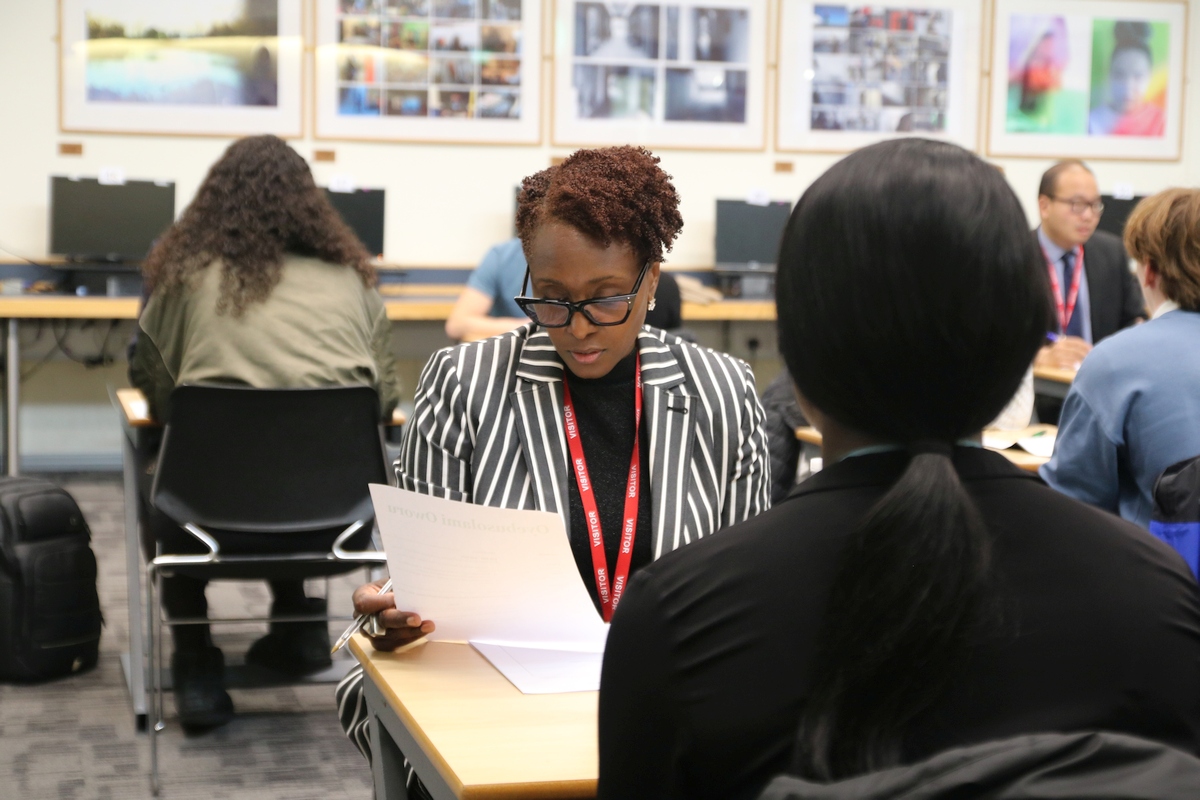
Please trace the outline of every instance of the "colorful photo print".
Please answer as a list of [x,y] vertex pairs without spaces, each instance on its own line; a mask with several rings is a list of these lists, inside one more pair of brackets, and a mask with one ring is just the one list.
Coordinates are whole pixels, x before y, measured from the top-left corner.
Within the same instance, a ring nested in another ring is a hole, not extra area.
[[481,50],[486,52],[495,53],[520,54],[521,30],[519,25],[493,25],[483,24],[481,28]]
[[476,0],[432,0],[432,13],[435,18],[452,19],[474,19],[477,15]]
[[1164,22],[1122,19],[1094,19],[1092,33],[1091,94],[1087,133],[1092,136],[1123,136],[1164,137],[1166,130],[1166,112],[1169,69],[1169,25]]
[[480,32],[479,25],[473,22],[459,23],[451,22],[447,23],[433,23],[430,36],[432,51],[467,52],[480,49]]
[[381,23],[378,17],[348,17],[341,20],[339,41],[343,44],[371,45],[376,46],[381,43]]
[[403,90],[389,89],[386,94],[386,102],[385,113],[389,116],[426,117],[428,113],[428,90]]
[[477,115],[480,118],[505,119],[514,119],[520,117],[520,96],[518,92],[505,91],[485,90],[478,93],[476,105]]
[[482,8],[482,18],[487,20],[508,21],[521,21],[521,5],[520,0],[480,0]]
[[429,0],[387,0],[386,7],[386,14],[391,17],[427,17],[429,13]]
[[520,82],[521,63],[519,59],[495,57],[484,60],[480,65],[480,83],[487,85],[518,86]]
[[385,81],[390,84],[424,84],[428,83],[429,63],[429,57],[426,53],[406,52],[397,52],[387,53],[384,58]]
[[656,5],[631,5],[582,2],[575,5],[575,55],[610,60],[652,60],[658,58],[660,8]]
[[1091,20],[1077,16],[1014,14],[1009,19],[1008,62],[1008,81],[1006,131],[1012,133],[1040,133],[1074,135],[1086,135],[1089,115]]
[[429,111],[430,116],[445,118],[468,118],[474,116],[474,106],[475,94],[473,90],[452,89],[432,92],[432,101]]
[[316,138],[537,144],[541,135],[538,107],[540,94],[540,60],[531,65],[521,57],[523,39],[540,40],[540,0],[379,0],[358,4],[342,0],[314,0],[317,7],[316,87]]
[[454,58],[436,58],[432,60],[431,82],[438,84],[473,85],[476,81],[476,63],[469,57],[456,57]]
[[708,8],[692,8],[692,36],[693,60],[705,62],[746,62],[749,56],[749,13],[746,9]]
[[574,84],[578,100],[578,116],[582,118],[601,119],[652,119],[656,86],[656,71],[652,68],[624,66],[579,65],[575,67]]
[[876,6],[815,5],[812,44],[810,124],[812,130],[840,130],[877,133],[896,133],[945,130],[952,10],[946,9],[912,8],[887,8]]
[[746,105],[747,75],[744,70],[732,70],[721,67],[705,66],[688,69],[667,68],[666,73],[666,98],[665,119],[675,121],[742,123],[746,122]]
[[278,47],[279,25],[276,1],[228,0],[197,4],[148,4],[127,0],[96,3],[86,12],[85,71],[86,100],[95,103],[131,103],[204,106],[276,106],[278,96]]
[[386,27],[384,44],[387,48],[410,50],[427,50],[429,42],[429,24],[424,21],[406,21],[402,22],[389,22]]
[[355,85],[357,86],[343,86],[339,91],[339,113],[347,115],[364,116],[378,116],[380,112],[381,98],[381,89]]

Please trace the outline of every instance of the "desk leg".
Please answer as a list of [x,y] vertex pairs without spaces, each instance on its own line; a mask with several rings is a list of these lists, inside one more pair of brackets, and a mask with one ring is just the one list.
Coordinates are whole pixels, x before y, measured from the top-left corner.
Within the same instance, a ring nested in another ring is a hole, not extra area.
[[6,342],[6,414],[7,424],[5,445],[8,476],[19,476],[19,444],[18,440],[20,375],[20,354],[18,332],[18,320],[14,318],[7,321]]
[[140,577],[140,558],[138,522],[138,479],[133,437],[135,432],[124,426],[122,433],[126,555],[129,651],[127,663],[123,663],[137,730],[145,732],[147,721],[146,667],[144,644],[144,620],[142,610],[142,591]]
[[404,781],[404,758],[408,760],[434,800],[456,800],[456,796],[394,711],[388,704],[369,676],[364,676],[363,687],[371,719],[373,773],[376,800],[407,800],[408,796]]

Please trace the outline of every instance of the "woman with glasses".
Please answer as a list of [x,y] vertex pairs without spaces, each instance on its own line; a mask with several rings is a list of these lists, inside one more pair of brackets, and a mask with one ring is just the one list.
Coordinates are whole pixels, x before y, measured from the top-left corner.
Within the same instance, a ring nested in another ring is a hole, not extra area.
[[[518,201],[517,228],[528,263],[525,294],[517,300],[532,322],[506,335],[442,350],[429,360],[416,390],[415,407],[396,466],[399,485],[409,490],[489,506],[552,511],[564,518],[581,579],[607,621],[630,574],[662,555],[760,513],[769,506],[769,453],[753,375],[746,363],[642,325],[647,309],[654,306],[661,262],[682,226],[676,191],[654,155],[639,147],[579,151],[560,164],[525,179]],[[365,585],[355,593],[356,613],[381,613],[389,634],[374,641],[376,648],[392,649],[433,630],[433,622],[394,608],[392,596]],[[366,753],[367,735],[352,696],[362,678],[352,674],[339,689],[340,712],[350,735]],[[593,532],[601,537],[603,548],[590,546]]]

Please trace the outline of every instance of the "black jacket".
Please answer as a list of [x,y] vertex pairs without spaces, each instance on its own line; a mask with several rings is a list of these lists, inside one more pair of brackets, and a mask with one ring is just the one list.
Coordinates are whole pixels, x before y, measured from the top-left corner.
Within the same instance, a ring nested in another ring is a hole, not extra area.
[[758,800],[958,800],[965,797],[994,800],[1193,800],[1200,795],[1200,759],[1175,749],[1134,737],[1099,733],[1033,735],[950,750],[915,765],[899,767],[828,784],[813,783],[793,777],[780,777],[773,780]]
[[[599,712],[600,799],[752,798],[789,766],[796,725],[808,691],[815,643],[844,544],[852,528],[908,464],[905,453],[894,451],[846,458],[801,483],[786,500],[754,518],[666,555],[634,576],[613,619],[604,659]],[[937,703],[910,725],[902,744],[902,763],[914,763],[950,748],[1033,733],[1106,730],[1158,741],[1194,754],[1200,752],[1200,588],[1176,552],[1133,524],[1055,492],[996,453],[960,446],[954,453],[955,465],[993,536],[993,578],[1003,618],[975,648]]]
[[1129,270],[1129,258],[1120,239],[1111,233],[1097,230],[1083,246],[1085,270],[1087,276],[1093,343],[1098,342],[1148,316],[1145,309],[1145,300],[1136,276]]

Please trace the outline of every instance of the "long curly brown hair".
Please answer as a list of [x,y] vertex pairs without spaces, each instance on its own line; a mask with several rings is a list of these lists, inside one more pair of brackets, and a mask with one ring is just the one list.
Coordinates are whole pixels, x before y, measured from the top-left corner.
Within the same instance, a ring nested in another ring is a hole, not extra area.
[[365,286],[375,285],[376,275],[368,253],[316,184],[304,159],[277,136],[267,135],[244,138],[233,143],[212,167],[191,204],[148,254],[142,270],[150,291],[170,291],[189,286],[194,278],[218,259],[222,262],[221,294],[216,311],[238,317],[253,303],[264,301],[281,279],[285,253],[315,257],[330,263],[344,265],[358,272]]
[[525,178],[518,196],[517,227],[523,246],[527,249],[539,225],[549,217],[567,224],[605,247],[616,241],[629,245],[644,260],[660,262],[683,226],[683,221],[678,209],[679,197],[668,175],[658,166],[660,159],[644,148],[632,146],[620,146],[607,148],[577,151],[560,164]]

